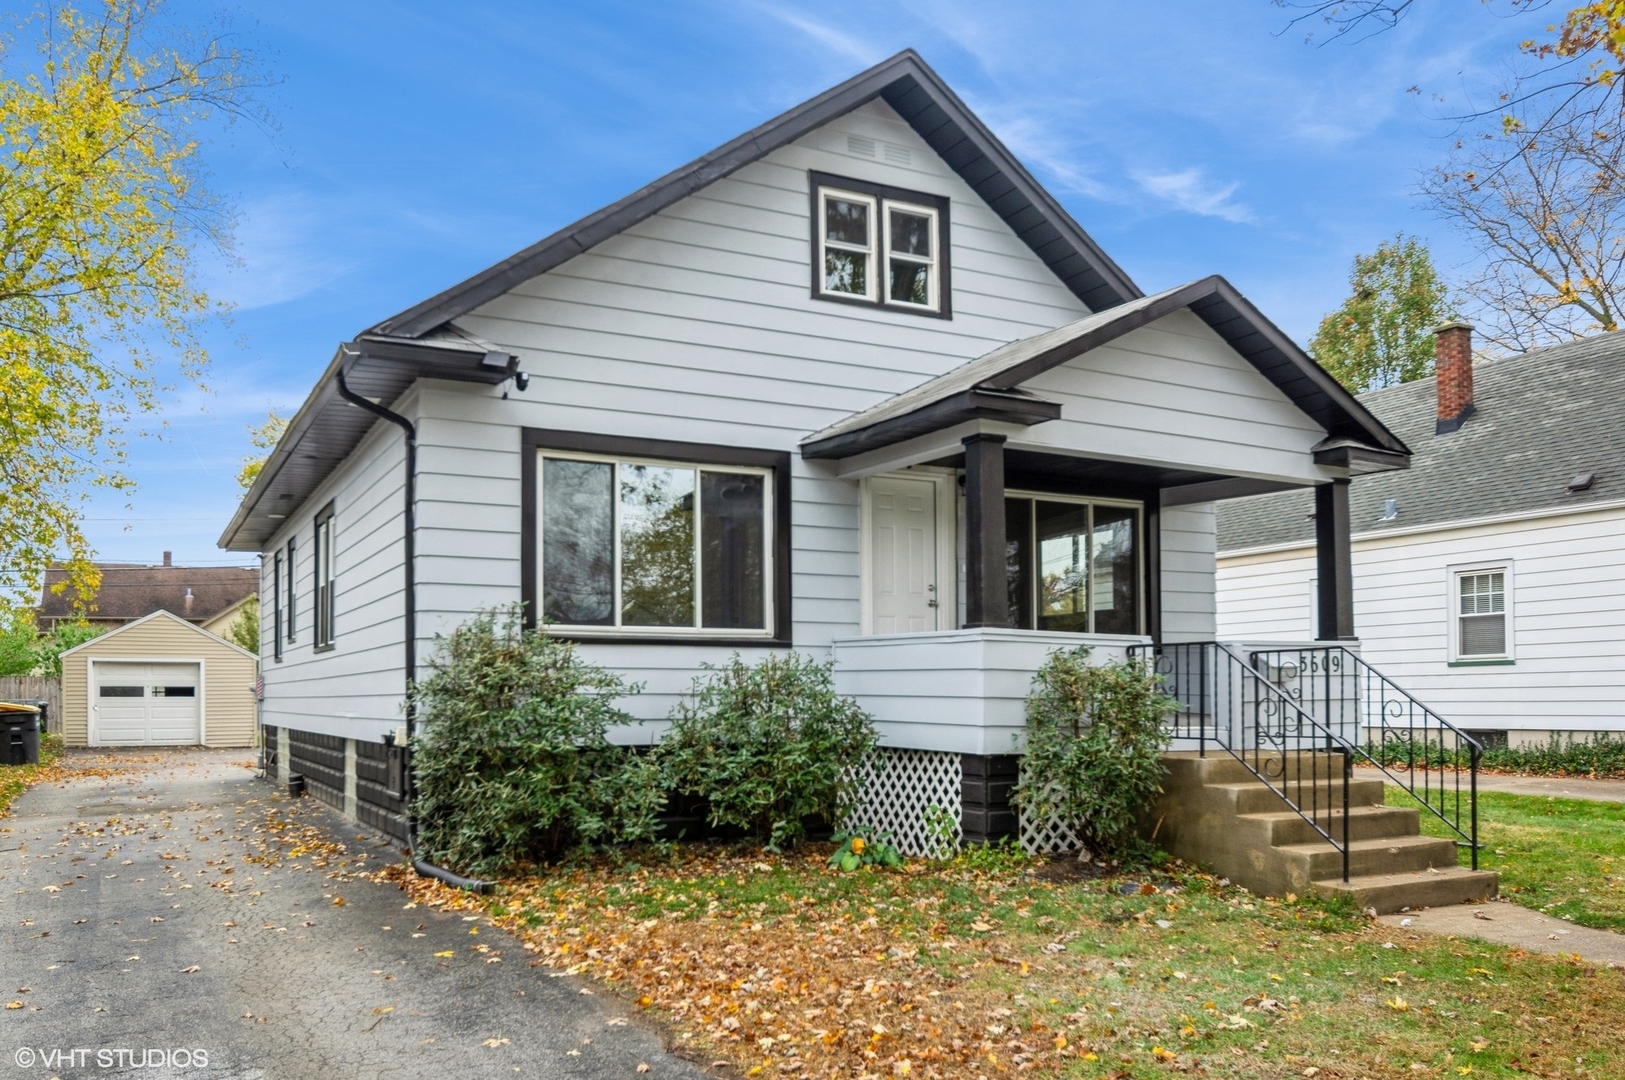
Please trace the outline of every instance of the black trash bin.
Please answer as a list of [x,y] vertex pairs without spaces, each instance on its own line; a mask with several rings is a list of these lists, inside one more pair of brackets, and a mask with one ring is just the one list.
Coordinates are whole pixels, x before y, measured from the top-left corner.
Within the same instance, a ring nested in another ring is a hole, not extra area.
[[40,759],[40,719],[41,711],[38,706],[13,703],[0,703],[0,764],[11,765],[27,765],[38,764]]

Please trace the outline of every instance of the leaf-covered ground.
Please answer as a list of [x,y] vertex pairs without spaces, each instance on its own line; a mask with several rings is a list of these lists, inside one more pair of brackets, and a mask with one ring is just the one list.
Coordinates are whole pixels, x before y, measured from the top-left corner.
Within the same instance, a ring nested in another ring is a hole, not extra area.
[[1230,1077],[1625,1076],[1625,974],[1572,960],[1524,955],[1475,941],[1430,939],[1386,928],[1310,900],[1267,901],[1193,872],[1070,880],[1065,867],[979,853],[945,865],[911,863],[904,871],[833,872],[817,846],[789,856],[691,844],[635,863],[604,862],[507,882],[495,897],[478,898],[394,871],[418,900],[485,911],[520,939],[537,965],[602,980],[668,1024],[676,1046],[725,1075],[815,1077],[992,1077],[1021,1072],[1078,1077],[1161,1077],[1182,1073]]

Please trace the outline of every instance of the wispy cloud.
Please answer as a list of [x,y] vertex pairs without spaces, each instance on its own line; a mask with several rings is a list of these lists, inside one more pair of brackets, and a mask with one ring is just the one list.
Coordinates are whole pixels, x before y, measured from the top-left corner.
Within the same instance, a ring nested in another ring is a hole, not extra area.
[[832,52],[865,67],[876,63],[885,55],[871,43],[837,28],[813,19],[783,6],[770,4],[757,4],[757,9],[798,31]]
[[231,302],[240,311],[281,304],[310,294],[353,268],[349,262],[334,253],[342,246],[334,242],[334,229],[311,199],[301,194],[281,194],[248,202],[243,210],[235,233],[235,260],[223,260],[206,273],[211,294]]
[[1240,185],[1238,181],[1220,185],[1209,180],[1202,167],[1190,167],[1181,170],[1162,172],[1135,172],[1132,177],[1149,194],[1183,211],[1236,223],[1251,223],[1256,219],[1250,209],[1231,200]]

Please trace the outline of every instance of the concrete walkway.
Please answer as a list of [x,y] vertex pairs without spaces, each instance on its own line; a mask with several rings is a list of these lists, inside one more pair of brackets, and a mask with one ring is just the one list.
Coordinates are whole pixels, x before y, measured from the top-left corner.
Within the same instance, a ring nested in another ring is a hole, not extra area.
[[1576,955],[1595,964],[1625,967],[1625,936],[1608,931],[1579,926],[1509,902],[1490,902],[1485,904],[1432,908],[1409,913],[1380,916],[1377,922],[1397,930],[1445,936],[1472,937],[1528,951],[1559,955]]
[[[1515,776],[1480,772],[1478,780],[1479,790],[1524,795],[1625,803],[1625,780]],[[1361,778],[1384,779],[1383,771],[1373,768],[1359,767],[1354,772]],[[1462,790],[1466,791],[1466,781],[1464,777]]]
[[[108,762],[123,771],[37,787],[19,798],[0,830],[0,1076],[37,1077],[413,1078],[475,1076],[699,1078],[700,1069],[663,1051],[661,1038],[600,987],[531,967],[515,940],[482,920],[414,908],[398,888],[357,878],[398,858],[310,799],[290,800],[249,772],[246,751],[146,751]],[[289,819],[279,844],[263,830],[270,813]]]

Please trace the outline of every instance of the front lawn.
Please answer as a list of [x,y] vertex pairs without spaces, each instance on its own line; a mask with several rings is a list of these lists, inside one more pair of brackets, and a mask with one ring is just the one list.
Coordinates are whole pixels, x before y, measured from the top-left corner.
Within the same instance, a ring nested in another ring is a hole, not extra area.
[[[1625,1076],[1625,974],[1559,958],[1525,955],[1475,941],[1412,937],[1312,900],[1265,901],[1191,871],[1081,879],[1069,863],[1045,864],[978,851],[943,866],[912,861],[904,871],[831,872],[825,844],[774,857],[749,849],[686,845],[633,863],[600,862],[509,882],[496,897],[477,898],[399,873],[416,899],[487,910],[533,954],[532,963],[601,980],[669,1024],[677,1044],[702,1063],[727,1062],[746,1076],[993,1076],[1028,1070],[1069,1077],[1162,1078],[1177,1072],[1236,1077]],[[469,940],[488,960],[506,947],[488,937]]]
[[[1499,871],[1501,894],[1524,905],[1586,926],[1625,932],[1625,804],[1490,792],[1479,792],[1480,868]],[[1442,824],[1423,812],[1423,831],[1430,835],[1451,836]],[[1416,804],[1392,785],[1387,790],[1387,803],[1400,806]]]

